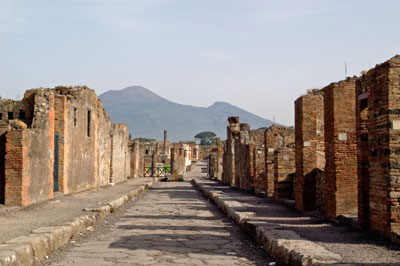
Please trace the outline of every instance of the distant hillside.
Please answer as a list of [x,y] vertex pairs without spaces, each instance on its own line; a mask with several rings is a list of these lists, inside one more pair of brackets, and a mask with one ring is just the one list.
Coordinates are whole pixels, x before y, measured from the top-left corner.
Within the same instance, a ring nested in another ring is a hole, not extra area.
[[217,102],[207,108],[178,104],[161,97],[147,89],[139,86],[133,86],[117,91],[113,90],[106,92],[99,96],[114,123],[123,123],[128,124],[130,132],[134,138],[139,137],[146,137],[161,140],[163,137],[163,129],[168,130],[168,138],[173,141],[186,140],[192,140],[197,133],[204,131],[213,131],[224,140],[226,136],[227,116],[239,116],[241,122],[250,124],[252,129],[270,126],[272,122],[225,102]]

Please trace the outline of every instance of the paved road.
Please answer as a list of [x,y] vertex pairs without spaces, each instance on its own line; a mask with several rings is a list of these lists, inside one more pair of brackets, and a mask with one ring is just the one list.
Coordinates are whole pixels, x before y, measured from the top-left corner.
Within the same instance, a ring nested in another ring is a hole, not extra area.
[[237,226],[232,224],[216,207],[203,198],[190,182],[175,182],[173,183],[159,183],[133,201],[129,203],[106,220],[107,226],[100,229],[58,252],[51,256],[45,265],[93,265],[97,266],[110,265],[267,265],[271,260],[266,256],[265,252],[247,237]]

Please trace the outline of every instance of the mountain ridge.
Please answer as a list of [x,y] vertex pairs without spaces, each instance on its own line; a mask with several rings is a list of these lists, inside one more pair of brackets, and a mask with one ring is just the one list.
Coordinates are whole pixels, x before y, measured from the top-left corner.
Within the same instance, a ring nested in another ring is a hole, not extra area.
[[227,102],[218,101],[207,107],[200,107],[176,103],[160,96],[145,87],[139,86],[132,86],[119,90],[109,90],[98,97],[103,101],[103,105],[110,115],[111,119],[114,123],[124,123],[128,125],[132,137],[146,137],[161,140],[163,137],[163,129],[168,130],[168,136],[171,141],[185,141],[192,140],[197,133],[204,131],[213,131],[222,139],[226,139],[227,116],[239,116],[242,123],[247,123],[254,129],[270,126],[273,122],[263,118],[231,104]]

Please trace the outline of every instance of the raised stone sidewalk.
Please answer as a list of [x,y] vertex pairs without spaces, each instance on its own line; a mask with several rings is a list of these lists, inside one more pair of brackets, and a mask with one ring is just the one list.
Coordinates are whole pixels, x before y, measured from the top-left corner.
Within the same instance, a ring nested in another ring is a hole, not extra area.
[[193,183],[209,198],[216,204],[232,219],[254,237],[259,244],[263,246],[267,253],[281,265],[324,265],[328,264],[355,265],[400,265],[400,254],[399,247],[365,233],[360,232],[343,225],[337,225],[307,216],[291,208],[278,203],[271,199],[261,198],[215,181],[203,178],[194,178]]
[[66,244],[78,234],[83,234],[88,231],[92,231],[94,225],[101,221],[105,216],[111,213],[125,202],[130,200],[159,180],[145,177],[141,179],[131,179],[113,186],[109,186],[101,188],[89,190],[79,193],[67,196],[61,196],[46,202],[24,208],[8,208],[4,207],[0,208],[0,266],[19,265],[31,265],[43,259],[54,250]]

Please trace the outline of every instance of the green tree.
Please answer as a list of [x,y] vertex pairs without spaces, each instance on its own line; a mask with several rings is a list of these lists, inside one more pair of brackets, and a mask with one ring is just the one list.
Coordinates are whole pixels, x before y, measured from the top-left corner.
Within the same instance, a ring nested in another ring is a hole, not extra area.
[[200,145],[205,146],[212,145],[216,143],[216,135],[214,132],[207,131],[199,133],[193,137],[196,139],[199,139],[200,141]]

